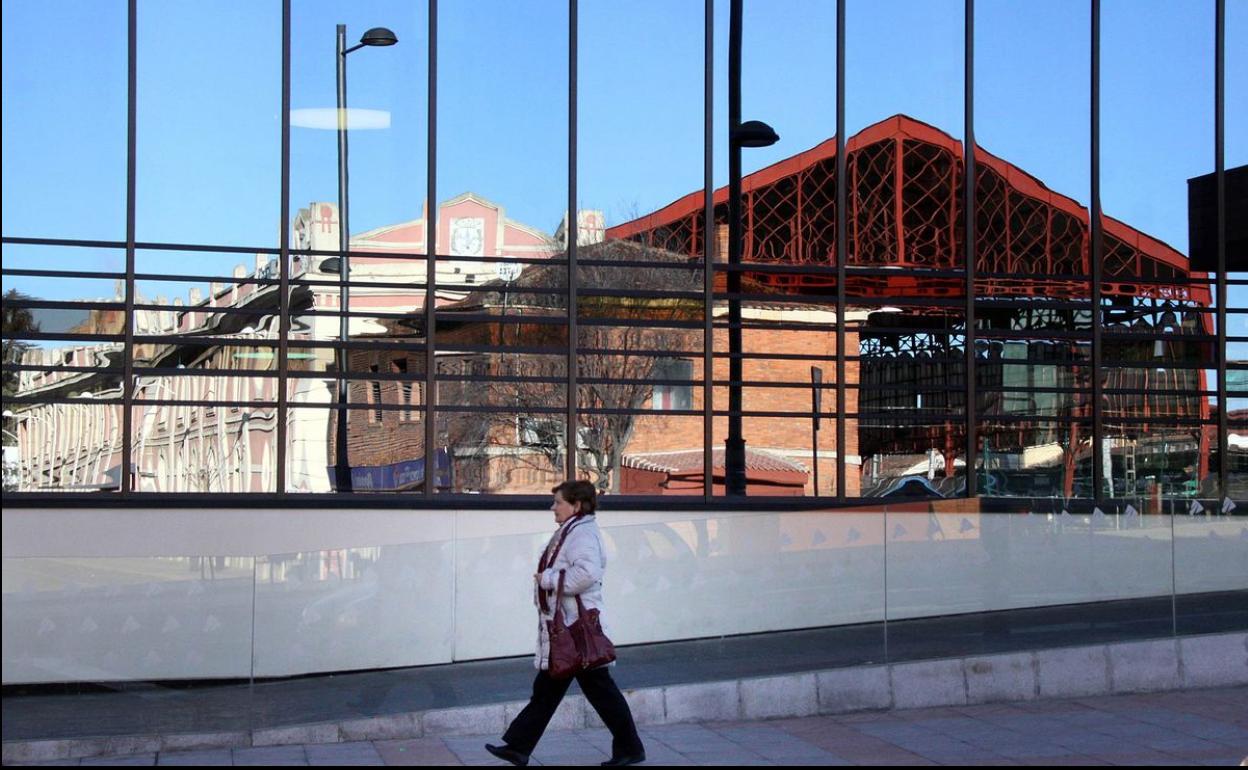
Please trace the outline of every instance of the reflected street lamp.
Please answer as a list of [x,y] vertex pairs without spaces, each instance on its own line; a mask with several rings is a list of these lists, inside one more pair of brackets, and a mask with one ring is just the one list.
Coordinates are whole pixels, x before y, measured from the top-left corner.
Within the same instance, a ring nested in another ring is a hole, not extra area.
[[767,147],[778,141],[779,137],[771,127],[760,121],[741,122],[742,0],[732,0],[730,7],[728,92],[729,118],[729,227],[727,288],[729,293],[729,404],[728,433],[725,443],[725,479],[726,493],[731,496],[744,496],[746,492],[746,462],[745,441],[742,434],[742,363],[741,308],[739,295],[741,291],[742,223],[741,201],[742,189],[741,153],[743,147]]
[[336,69],[337,77],[338,184],[339,194],[340,260],[339,264],[340,286],[340,346],[338,352],[337,420],[335,466],[336,492],[352,491],[351,475],[347,449],[347,382],[346,375],[348,359],[346,344],[349,338],[349,318],[347,314],[349,306],[348,280],[349,272],[349,244],[348,155],[346,89],[346,55],[365,46],[392,46],[398,42],[397,37],[391,30],[383,27],[370,28],[361,38],[360,44],[346,48],[346,25],[340,23],[337,27]]

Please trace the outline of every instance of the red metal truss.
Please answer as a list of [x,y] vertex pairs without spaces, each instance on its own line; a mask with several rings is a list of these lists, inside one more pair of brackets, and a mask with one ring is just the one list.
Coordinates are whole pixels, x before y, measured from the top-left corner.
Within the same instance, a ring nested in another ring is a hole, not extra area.
[[[962,195],[962,143],[924,122],[899,114],[864,129],[847,140],[848,200],[848,266],[947,269],[963,268]],[[1008,162],[977,147],[977,274],[976,294],[1088,298],[1090,277],[1088,209]],[[744,259],[745,263],[836,266],[836,141],[832,139],[743,178]],[[1187,258],[1170,246],[1110,217],[1104,217],[1104,295],[1188,300],[1207,306],[1212,302],[1208,284],[1187,285],[1187,279],[1205,279],[1206,274],[1189,272]],[[696,191],[657,211],[607,230],[607,237],[643,240],[651,246],[696,257],[703,253],[702,192]],[[901,270],[897,277],[852,278],[847,290],[851,296],[959,296],[966,290],[961,279],[928,277]],[[835,289],[835,275],[751,274],[750,278],[762,285],[789,292],[825,293]],[[714,196],[716,227],[727,224],[727,188],[719,188]],[[1141,278],[1163,283],[1139,283]]]

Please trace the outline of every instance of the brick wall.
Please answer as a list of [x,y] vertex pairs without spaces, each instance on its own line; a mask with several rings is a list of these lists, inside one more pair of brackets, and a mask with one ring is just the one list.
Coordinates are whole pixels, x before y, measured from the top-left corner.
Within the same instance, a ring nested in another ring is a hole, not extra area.
[[[789,387],[745,387],[742,391],[743,410],[791,413],[791,417],[743,417],[742,432],[748,448],[769,450],[810,469],[812,453],[812,393],[810,385],[810,366],[821,366],[824,385],[836,385],[836,361],[821,362],[775,359],[745,359],[742,366],[743,380],[794,384]],[[703,428],[700,416],[670,416],[659,414],[639,418],[627,452],[632,453],[701,449],[703,441]],[[782,330],[742,330],[742,349],[747,353],[761,352],[834,356],[837,335],[826,327],[804,331]],[[836,493],[836,420],[825,417],[818,432],[820,494],[829,495]],[[846,456],[857,456],[858,450],[856,419],[846,422]],[[714,446],[721,447],[727,435],[727,417],[714,417],[712,433]],[[727,410],[730,390],[726,386],[715,386],[712,402],[716,410]],[[859,494],[859,474],[856,465],[848,465],[847,495]],[[824,389],[822,413],[836,413],[835,387]],[[713,380],[728,381],[729,360],[716,358]],[[715,330],[714,349],[720,352],[728,350],[727,330]],[[692,389],[692,409],[703,410],[703,387],[699,384]],[[845,364],[847,385],[857,383],[858,366],[856,360]],[[848,412],[857,411],[857,391],[851,388],[846,391]],[[694,358],[692,380],[702,380],[703,358]],[[846,333],[847,350],[857,351],[857,334]],[[813,477],[807,482],[806,493],[813,494]]]

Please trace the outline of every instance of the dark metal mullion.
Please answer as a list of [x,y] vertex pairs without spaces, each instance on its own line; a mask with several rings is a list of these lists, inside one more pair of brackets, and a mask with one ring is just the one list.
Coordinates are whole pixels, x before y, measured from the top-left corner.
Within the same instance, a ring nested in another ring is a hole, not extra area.
[[122,444],[120,491],[123,500],[132,494],[132,408],[133,396],[135,266],[136,246],[137,88],[137,0],[128,0],[128,106],[127,129],[127,187],[126,216],[125,339],[123,351]]
[[1215,157],[1217,224],[1216,320],[1218,341],[1217,375],[1219,471],[1219,490],[1224,498],[1229,498],[1229,437],[1227,389],[1227,349],[1226,316],[1228,296],[1226,249],[1227,216],[1225,194],[1225,143],[1224,122],[1225,92],[1225,0],[1216,0],[1215,45]]
[[290,241],[289,237],[290,207],[290,137],[291,51],[291,0],[282,0],[282,97],[281,120],[281,158],[280,162],[281,186],[279,254],[279,330],[277,424],[276,471],[276,492],[279,497],[286,494],[287,411],[288,407],[287,387],[288,377],[288,340],[290,333]]
[[966,494],[969,499],[977,496],[977,464],[978,446],[976,403],[977,375],[975,349],[976,318],[975,309],[975,284],[976,234],[975,230],[976,180],[974,117],[974,0],[965,0],[964,15],[964,167],[963,198],[964,232],[964,263],[966,287],[965,350],[965,417],[966,445],[965,452]]
[[713,197],[713,60],[714,0],[704,0],[704,176],[703,184],[704,204],[704,244],[703,259],[704,273],[703,296],[704,328],[703,347],[703,464],[704,502],[711,503],[713,496],[713,420],[714,338],[713,333],[714,281],[714,252],[716,240]]
[[847,496],[846,414],[847,410],[846,369],[846,274],[848,239],[847,234],[847,169],[845,127],[845,54],[846,0],[837,0],[836,45],[836,231],[837,235],[836,254],[837,291],[836,300],[836,438],[837,478],[836,497],[838,502],[844,502]]
[[577,417],[577,294],[577,244],[579,233],[579,220],[576,206],[577,156],[577,67],[578,45],[578,0],[569,0],[568,83],[568,167],[567,171],[568,199],[565,232],[568,263],[568,292],[567,413],[565,432],[565,451],[566,479],[576,479]]
[[1093,417],[1092,434],[1093,500],[1098,503],[1103,497],[1104,468],[1101,443],[1103,439],[1102,389],[1102,307],[1102,231],[1100,194],[1100,0],[1091,0],[1090,127],[1090,199],[1089,203],[1090,233],[1089,253],[1091,278],[1091,294],[1093,315],[1092,342],[1092,367]]
[[[427,178],[425,231],[426,241],[426,292],[424,306],[425,339],[424,448],[424,498],[429,501],[434,493],[437,479],[436,432],[436,362],[435,327],[437,238],[440,210],[437,201],[437,84],[438,0],[429,0],[428,12],[427,97]],[[448,471],[453,465],[453,457],[448,444]]]
[[11,245],[62,246],[71,247],[88,247],[92,248],[125,249],[128,245],[126,241],[91,240],[4,236],[0,239],[0,243]]

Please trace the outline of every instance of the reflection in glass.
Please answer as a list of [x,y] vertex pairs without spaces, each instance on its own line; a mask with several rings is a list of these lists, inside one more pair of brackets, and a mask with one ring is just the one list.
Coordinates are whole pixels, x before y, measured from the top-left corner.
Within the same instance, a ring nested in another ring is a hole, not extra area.
[[[387,382],[385,388],[377,381],[352,381],[351,399],[360,398],[366,406],[355,405],[345,410],[347,442],[345,455],[354,493],[421,492],[425,484],[425,446],[424,413],[419,408],[420,391],[415,388],[405,393],[402,381]],[[291,396],[292,405],[287,414],[287,492],[336,492],[338,424],[340,409],[293,406],[298,403],[332,403],[334,396],[334,380],[323,381],[320,393],[304,399],[302,390]],[[450,485],[447,431],[443,429],[437,433],[439,443],[435,450],[435,483],[439,489]],[[397,403],[387,399],[410,395],[411,403]]]
[[[1103,464],[1103,493],[1152,499],[1216,494],[1216,476],[1209,478],[1210,449],[1217,436],[1194,423],[1210,419],[1212,405],[1203,368],[1216,359],[1212,288],[1205,273],[1192,271],[1188,258],[1196,233],[1189,232],[1189,180],[1214,171],[1214,129],[1215,21],[1213,4],[1179,8],[1160,2],[1139,3],[1105,0],[1102,11],[1101,178],[1103,245],[1103,324],[1104,446],[1095,448]],[[1140,116],[1145,115],[1158,141],[1139,143]]]
[[[2,221],[5,236],[124,240],[126,231],[127,11],[125,4],[102,4],[81,0],[64,3],[12,2],[3,4],[3,88],[2,127],[3,167]],[[10,245],[3,246],[6,267],[20,267],[9,262]],[[55,30],[55,45],[49,42],[48,30]]]
[[[490,493],[547,494],[552,486],[563,480],[566,466],[566,419],[563,413],[511,411],[477,412],[450,408],[438,411],[438,449],[447,467],[439,482],[439,491],[473,494]],[[580,431],[577,438],[578,453],[594,446],[595,438],[586,431]]]
[[[216,4],[179,4],[175,13],[159,0],[140,0],[137,9],[138,134],[136,228],[141,241],[275,246],[280,195],[280,128],[281,74],[280,49],[271,43],[281,35],[281,7],[265,3],[239,6],[224,14]],[[187,40],[228,40],[247,56],[223,56],[216,45],[187,45]]]
[[[276,409],[269,408],[220,406],[212,404],[168,405],[135,403],[132,425],[132,471],[135,475],[134,490],[140,492],[159,492],[238,493],[274,491],[276,452]],[[226,378],[138,378],[137,390],[152,391],[152,398],[171,398],[220,388],[244,390],[260,378],[235,378],[233,383],[221,383]],[[270,395],[275,391],[276,379],[264,380]],[[269,397],[264,401],[271,404],[276,398]]]
[[[97,404],[88,402],[5,405],[5,447],[4,486],[6,491],[35,492],[98,492],[119,491],[121,482],[122,432],[123,407],[119,404]],[[120,376],[114,376],[105,395],[120,396]]]
[[1033,497],[1066,499],[1091,496],[1092,472],[1091,424],[1083,422],[1017,419],[1006,422],[986,419],[979,428],[978,485],[981,495],[992,497]]

